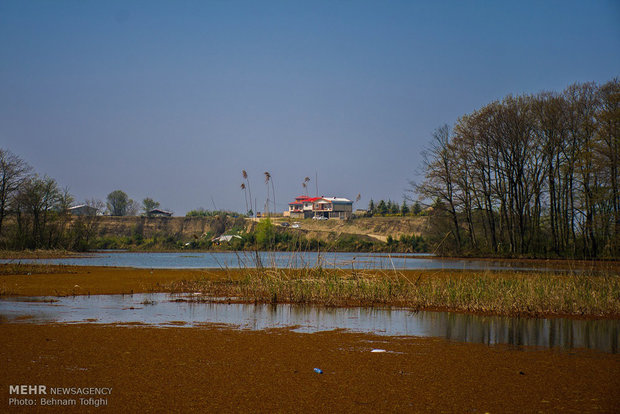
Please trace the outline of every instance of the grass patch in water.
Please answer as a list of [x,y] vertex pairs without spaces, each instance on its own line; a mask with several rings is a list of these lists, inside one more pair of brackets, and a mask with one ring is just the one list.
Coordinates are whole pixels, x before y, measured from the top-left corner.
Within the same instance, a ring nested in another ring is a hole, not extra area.
[[487,272],[449,273],[440,277],[434,277],[432,272],[421,273],[417,276],[400,272],[350,271],[314,268],[297,270],[287,269],[245,269],[242,279],[219,281],[205,279],[177,281],[169,284],[164,288],[174,292],[201,292],[210,296],[235,297],[247,302],[313,304],[329,306],[394,306],[411,308],[416,310],[431,309],[516,316],[550,316],[554,315],[615,318],[620,317],[620,277],[613,275],[561,275],[550,273]]

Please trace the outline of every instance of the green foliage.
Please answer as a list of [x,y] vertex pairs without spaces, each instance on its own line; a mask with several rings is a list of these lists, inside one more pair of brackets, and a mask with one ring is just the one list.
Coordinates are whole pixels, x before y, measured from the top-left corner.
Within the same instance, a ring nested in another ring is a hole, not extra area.
[[200,209],[195,209],[190,211],[186,213],[186,217],[210,217],[221,216],[240,217],[245,216],[237,212],[221,210],[209,210],[202,208],[198,208]]
[[255,234],[256,245],[262,249],[268,249],[272,248],[275,244],[275,227],[269,218],[267,218],[259,222],[256,227]]
[[406,216],[409,212],[410,211],[408,206],[407,205],[405,200],[404,199],[400,210],[402,216]]
[[413,205],[412,210],[411,210],[413,214],[417,216],[418,214],[419,216],[422,211],[422,207],[421,205],[417,200]]
[[151,198],[148,197],[142,200],[142,208],[147,217],[150,217],[150,213],[151,211],[160,207],[160,203],[155,201]]
[[[371,198],[368,208],[368,212],[367,212],[369,216],[374,216],[374,215],[386,217],[390,216],[394,217],[399,216],[404,216],[413,214],[410,209],[405,200],[404,199],[401,207],[399,204],[388,199],[387,201],[381,200],[375,205],[374,201]],[[421,210],[419,203],[417,203],[417,207]]]
[[387,214],[389,212],[388,209],[387,203],[383,200],[380,200],[380,201],[377,206],[376,211],[377,212],[372,212],[378,214],[383,215]]
[[120,190],[116,190],[108,194],[107,199],[107,207],[110,215],[115,216],[123,216],[127,215],[132,200],[129,199],[128,195],[124,192]]

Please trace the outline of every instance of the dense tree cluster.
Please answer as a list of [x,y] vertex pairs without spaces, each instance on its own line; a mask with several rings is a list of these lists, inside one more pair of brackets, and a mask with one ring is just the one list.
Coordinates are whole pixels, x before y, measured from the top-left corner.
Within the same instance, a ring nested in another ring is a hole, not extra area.
[[619,182],[620,138],[620,81],[615,79],[602,85],[590,83],[572,85],[561,93],[546,92],[537,94],[506,98],[489,104],[459,119],[453,129],[445,125],[434,132],[431,146],[425,154],[425,180],[414,188],[423,198],[435,201],[434,222],[436,240],[443,248],[458,252],[523,256],[620,257],[620,195]]
[[418,215],[423,211],[420,203],[416,201],[413,205],[408,205],[405,199],[401,205],[388,199],[387,201],[383,200],[383,199],[376,203],[371,199],[368,206],[367,213],[371,216],[413,216]]

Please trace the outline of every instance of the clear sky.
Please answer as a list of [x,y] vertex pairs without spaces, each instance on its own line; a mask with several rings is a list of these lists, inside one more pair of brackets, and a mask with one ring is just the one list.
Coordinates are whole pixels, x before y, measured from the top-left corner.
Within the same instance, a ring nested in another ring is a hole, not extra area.
[[62,1],[0,0],[0,145],[25,159],[41,174],[47,174],[69,189],[78,201],[90,198],[104,199],[109,192],[120,188],[135,200],[150,196],[179,215],[198,207],[225,209],[244,211],[241,169],[247,169],[261,211],[266,195],[263,172],[268,170],[273,177],[279,211],[302,190],[303,177],[309,176],[312,195],[318,173],[319,194],[353,198],[361,192],[360,208],[366,206],[370,198],[400,200],[409,180],[418,178],[421,153],[434,129],[507,94],[535,93],[544,90],[561,90],[573,82],[604,82],[620,75],[620,1],[185,1]]

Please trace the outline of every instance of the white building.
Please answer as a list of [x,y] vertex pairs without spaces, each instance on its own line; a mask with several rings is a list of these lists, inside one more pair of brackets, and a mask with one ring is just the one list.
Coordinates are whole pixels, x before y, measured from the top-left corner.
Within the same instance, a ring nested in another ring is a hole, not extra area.
[[69,213],[73,215],[80,216],[93,216],[97,215],[97,208],[85,204],[81,204],[83,205],[80,205],[68,208]]
[[296,198],[294,202],[289,203],[289,212],[291,218],[304,218],[319,217],[343,219],[349,219],[352,215],[352,208],[353,202],[348,199],[340,197],[313,197],[301,196]]

